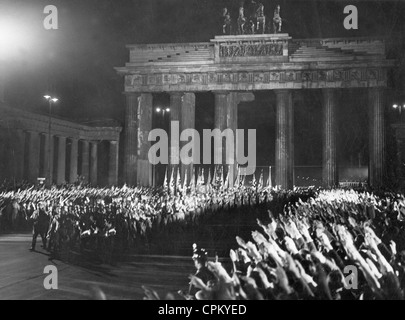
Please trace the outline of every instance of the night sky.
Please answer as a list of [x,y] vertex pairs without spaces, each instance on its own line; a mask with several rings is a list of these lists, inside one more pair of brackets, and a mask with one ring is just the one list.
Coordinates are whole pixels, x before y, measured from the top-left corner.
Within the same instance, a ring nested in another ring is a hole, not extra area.
[[[209,41],[217,34],[221,19],[222,8],[226,6],[231,10],[232,16],[236,18],[240,0],[27,0],[0,0],[0,19],[11,18],[13,22],[25,28],[30,41],[13,58],[7,61],[5,70],[8,80],[6,98],[10,105],[32,111],[46,113],[47,104],[42,97],[45,91],[56,95],[61,99],[54,111],[61,117],[76,119],[112,118],[122,122],[125,102],[123,95],[123,79],[118,76],[113,68],[124,65],[129,58],[125,44],[175,42],[198,42]],[[272,16],[275,5],[280,4],[285,21],[284,30],[294,38],[344,37],[363,36],[385,36],[389,42],[389,56],[403,61],[405,1],[338,1],[326,0],[318,1],[262,0],[267,15]],[[318,92],[309,92],[298,98],[306,101],[306,108],[295,111],[297,139],[305,139],[305,148],[296,150],[299,161],[304,164],[320,164],[321,119],[320,98]],[[367,149],[363,150],[368,141],[365,133],[367,122],[363,120],[365,110],[359,107],[365,95],[355,93],[355,98],[341,105],[340,121],[346,125],[341,135],[340,144],[342,148],[353,150],[342,160],[351,163],[358,161],[359,153],[366,160]],[[269,155],[273,159],[274,149],[274,123],[262,122],[267,117],[274,118],[273,105],[273,96],[259,93],[256,102],[240,107],[240,117],[246,117],[245,125],[258,129],[258,135],[264,137],[258,142],[264,151],[261,162],[265,163]],[[359,11],[359,30],[345,30],[343,26],[343,8],[349,4],[356,5]],[[213,99],[205,94],[197,98],[197,112],[204,120],[200,126],[212,124],[213,107],[209,105]],[[43,29],[44,7],[51,4],[59,9],[59,30],[47,31]],[[391,95],[398,95],[403,89],[403,70],[399,69],[392,73],[391,85],[395,88]],[[162,101],[168,99],[163,96]]]

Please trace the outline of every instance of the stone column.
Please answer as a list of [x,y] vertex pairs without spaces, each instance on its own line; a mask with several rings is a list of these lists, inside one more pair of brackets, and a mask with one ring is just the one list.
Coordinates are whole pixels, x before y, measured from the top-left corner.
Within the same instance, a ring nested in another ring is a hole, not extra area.
[[70,162],[69,179],[69,183],[73,183],[77,182],[78,174],[78,139],[72,137],[71,142]]
[[384,118],[384,88],[370,88],[368,91],[369,115],[369,184],[373,187],[378,187],[382,185],[385,172],[384,154],[385,150],[385,141]]
[[323,182],[323,186],[327,188],[333,187],[337,186],[339,182],[338,177],[336,149],[336,89],[323,89],[323,124],[324,128],[323,141],[323,167],[322,172]]
[[56,182],[58,185],[62,184],[66,182],[66,138],[64,137],[58,137],[58,153],[57,160],[58,158],[57,167],[57,173]]
[[138,144],[137,137],[137,119],[138,105],[140,101],[140,95],[134,94],[127,94],[126,97],[125,124],[124,132],[125,136],[124,141],[125,144],[124,149],[124,182],[133,187],[136,183],[137,157],[137,148]]
[[13,173],[15,181],[18,183],[24,180],[24,170],[25,148],[25,142],[26,138],[25,133],[23,130],[18,129],[17,128],[16,133],[13,137],[13,144],[14,148],[13,150],[14,154],[12,160],[12,164],[13,162],[14,169]]
[[30,130],[29,135],[28,160],[28,181],[31,183],[36,183],[39,176],[39,163],[40,159],[39,155],[40,149],[40,134],[37,132],[31,132]]
[[116,186],[118,182],[118,155],[119,145],[118,141],[110,141],[109,148],[109,165],[108,178],[108,182],[109,186]]
[[51,137],[48,132],[47,134],[44,134],[44,147],[43,151],[44,153],[43,157],[44,161],[44,171],[43,176],[46,177],[47,184],[50,185],[53,183],[53,164],[54,156],[53,158],[54,152],[54,142],[52,134]]
[[84,179],[84,182],[88,183],[89,181],[90,172],[89,171],[89,142],[84,140],[82,142],[82,152],[81,175]]
[[152,94],[141,94],[138,98],[137,112],[138,126],[137,137],[138,147],[137,170],[136,174],[137,178],[137,185],[144,186],[153,186],[152,165],[148,159],[148,155],[151,144],[148,140],[149,133],[152,128],[152,114],[153,98]]
[[294,182],[294,161],[293,128],[293,123],[292,94],[290,90],[276,90],[277,105],[276,128],[276,185],[284,189],[289,189],[293,188]]
[[214,162],[223,164],[225,177],[228,173],[228,170],[230,170],[229,174],[230,178],[229,185],[233,187],[237,172],[236,167],[236,155],[237,147],[236,143],[237,115],[237,106],[239,102],[238,94],[234,92],[215,92],[215,129],[219,129],[222,132],[227,129],[232,130],[233,136],[234,153],[233,154],[226,149],[226,139],[222,138],[222,145],[214,148]]
[[[239,94],[236,92],[232,92],[229,94],[228,101],[227,123],[227,127],[231,129],[234,135],[234,155],[230,154],[227,160],[229,164],[230,174],[229,173],[230,178],[229,185],[233,187],[238,173],[237,170],[237,166],[238,166],[236,157],[238,149],[237,133],[238,125],[238,105],[240,101],[239,98]],[[234,165],[230,164],[231,162],[231,158],[233,158]]]
[[[174,169],[174,179],[180,163],[180,144],[179,142],[180,136],[171,136],[177,132],[172,131],[174,132],[170,132],[170,149],[169,158],[170,156],[169,162],[170,164],[168,172],[168,181],[171,177],[171,173]],[[179,92],[170,92],[170,118],[171,124],[177,121],[180,126],[181,118],[181,110],[183,93]],[[173,144],[172,142],[173,139]]]
[[97,186],[98,178],[98,147],[97,142],[91,142],[90,145],[90,182],[92,185],[93,186]]
[[[181,113],[180,133],[187,129],[195,129],[195,93],[185,93],[182,98]],[[189,181],[193,171],[193,163],[188,165],[181,163],[181,180],[184,185],[184,180],[186,170]],[[181,148],[188,143],[186,142],[181,142]]]
[[[228,100],[229,92],[215,92],[215,129],[219,129],[222,133],[227,128],[228,108]],[[222,139],[220,146],[214,146],[214,163],[217,165],[226,165],[226,150],[225,139]]]

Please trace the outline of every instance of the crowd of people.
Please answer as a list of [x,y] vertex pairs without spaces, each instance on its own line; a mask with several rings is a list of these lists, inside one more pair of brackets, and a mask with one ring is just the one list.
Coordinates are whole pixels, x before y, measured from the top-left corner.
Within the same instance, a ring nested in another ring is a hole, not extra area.
[[[208,261],[206,251],[195,246],[193,258],[197,271],[195,275],[190,276],[190,289],[188,295],[180,294],[187,299],[210,300],[381,300],[389,299],[400,300],[404,299],[405,281],[405,199],[403,195],[389,194],[378,196],[365,192],[337,189],[328,191],[320,191],[306,201],[299,200],[286,205],[282,213],[274,216],[269,210],[266,221],[257,221],[257,229],[251,231],[251,239],[235,238],[239,248],[230,251],[232,266],[228,269],[217,260]],[[158,294],[148,287],[145,291],[145,299],[159,299]]]
[[42,238],[44,247],[56,255],[64,248],[91,248],[101,251],[113,251],[117,247],[123,250],[130,248],[138,238],[146,238],[151,234],[158,232],[163,233],[170,229],[172,225],[187,225],[196,224],[199,219],[213,213],[235,207],[267,202],[271,200],[270,190],[266,188],[249,188],[245,187],[235,188],[204,188],[204,190],[185,190],[181,188],[177,190],[146,188],[130,188],[126,186],[119,188],[93,188],[78,186],[67,186],[51,189],[30,187],[23,189],[0,192],[0,230],[6,231],[15,230],[26,230],[34,226],[34,235],[31,250],[36,250],[36,239],[39,234]]
[[[175,190],[144,188],[95,188],[75,186],[49,189],[29,187],[0,193],[0,230],[13,230],[33,227],[33,240],[31,249],[36,251],[36,239],[39,234],[42,238],[43,246],[57,257],[63,248],[90,248],[104,252],[129,249],[138,238],[146,238],[151,234],[167,232],[177,225],[189,225],[199,228],[207,216],[215,217],[224,213],[233,215],[240,210],[257,218],[257,226],[251,230],[249,237],[235,237],[238,247],[230,251],[230,266],[222,265],[218,260],[208,261],[207,252],[195,245],[193,258],[197,271],[190,279],[190,291],[180,293],[185,299],[272,299],[352,299],[403,299],[405,286],[405,198],[402,194],[386,193],[375,194],[364,191],[345,190],[297,189],[289,191],[260,186],[240,186],[233,188],[214,187],[192,190]],[[145,289],[146,298],[158,298],[157,293],[150,289]]]

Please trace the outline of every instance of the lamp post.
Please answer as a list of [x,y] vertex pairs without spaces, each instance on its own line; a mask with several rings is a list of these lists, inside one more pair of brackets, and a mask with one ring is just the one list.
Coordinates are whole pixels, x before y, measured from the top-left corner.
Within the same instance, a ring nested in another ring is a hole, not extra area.
[[50,96],[45,94],[44,98],[48,101],[49,105],[48,116],[48,161],[47,176],[48,174],[47,180],[50,186],[52,184],[51,177],[51,161],[52,157],[51,152],[51,139],[52,119],[52,103],[56,103],[59,99]]
[[403,103],[394,102],[392,106],[393,109],[399,113],[399,122],[402,122],[404,118],[405,108],[405,102]]
[[401,105],[403,104],[399,104],[395,103],[394,105],[393,103],[393,109],[399,110],[400,115],[404,109],[405,112],[405,104]]
[[170,108],[162,108],[158,107],[157,109],[156,107],[156,111],[158,114],[162,114],[163,118],[164,121],[165,114],[170,112]]

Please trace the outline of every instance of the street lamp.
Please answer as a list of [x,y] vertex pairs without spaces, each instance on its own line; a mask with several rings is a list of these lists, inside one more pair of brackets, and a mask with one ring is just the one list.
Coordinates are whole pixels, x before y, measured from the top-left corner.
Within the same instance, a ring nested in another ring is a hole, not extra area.
[[405,104],[393,104],[393,109],[399,110],[400,115],[404,109],[405,111]]
[[163,116],[164,119],[165,115],[165,114],[170,112],[170,108],[162,108],[158,107],[157,106],[156,111],[159,115],[161,113]]
[[49,115],[48,124],[48,165],[47,172],[48,170],[48,175],[47,179],[50,186],[52,184],[51,179],[51,153],[51,136],[52,116],[52,103],[54,103],[58,102],[58,99],[50,96],[49,95],[45,95],[44,97],[47,101],[48,99],[49,106],[48,117]]

